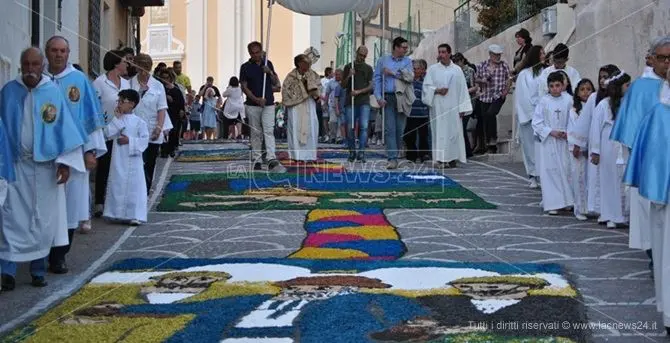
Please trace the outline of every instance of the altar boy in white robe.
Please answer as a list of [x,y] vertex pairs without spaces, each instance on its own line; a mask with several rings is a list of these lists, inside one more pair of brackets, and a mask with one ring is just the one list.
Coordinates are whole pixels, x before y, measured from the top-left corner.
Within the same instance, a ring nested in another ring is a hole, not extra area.
[[460,67],[451,61],[451,47],[447,44],[441,44],[438,48],[438,56],[439,62],[430,66],[427,71],[423,82],[422,101],[430,107],[432,153],[434,161],[444,167],[455,167],[456,161],[467,163],[464,136],[462,126],[462,117],[472,113],[472,105],[464,73]]
[[89,171],[96,167],[96,158],[104,155],[107,151],[103,132],[104,122],[104,115],[100,108],[99,100],[87,76],[68,63],[70,49],[68,41],[64,38],[59,36],[54,36],[48,40],[45,46],[45,51],[48,62],[44,73],[59,87],[65,98],[73,118],[82,125],[88,135],[87,140],[83,148],[85,165],[87,170],[83,172],[71,171],[69,180],[65,186],[69,244],[65,246],[52,248],[49,257],[49,270],[57,275],[67,273],[66,256],[70,249],[75,230],[83,223],[90,219],[90,190]]
[[32,286],[45,287],[46,259],[52,246],[68,245],[64,182],[68,180],[71,168],[81,172],[85,171],[82,148],[87,138],[84,129],[70,114],[67,103],[60,90],[52,81],[43,76],[44,57],[38,48],[30,48],[21,53],[21,76],[16,80],[8,82],[0,92],[0,118],[5,126],[10,148],[12,166],[17,180],[9,185],[6,200],[0,212],[0,268],[2,275],[2,290],[14,290],[17,262],[31,262]]
[[287,126],[288,145],[289,159],[297,161],[317,161],[318,120],[316,114],[316,106],[321,90],[320,76],[310,68],[311,62],[308,56],[301,54],[294,58],[295,68],[287,75],[282,86],[282,100],[287,112],[288,121]]
[[542,193],[542,203],[545,211],[552,215],[558,214],[558,210],[562,210],[575,205],[568,176],[570,155],[567,140],[567,129],[569,118],[569,114],[573,104],[572,98],[567,92],[563,92],[564,88],[564,75],[560,72],[552,72],[548,77],[549,94],[544,95],[540,100],[533,115],[532,124],[535,133],[541,140],[539,159],[539,170]]
[[113,149],[114,153],[111,160],[108,190],[106,196],[103,217],[110,220],[123,222],[135,226],[147,222],[147,195],[142,153],[147,149],[150,137],[147,123],[132,112],[140,101],[139,93],[131,89],[119,91],[119,98],[115,116],[105,129],[105,137],[113,139]]
[[637,133],[633,142],[627,168],[624,177],[624,183],[636,188],[640,197],[650,202],[649,218],[654,277],[657,311],[661,312],[666,333],[670,337],[670,187],[670,174],[668,170],[670,163],[670,110],[670,68],[666,73],[666,79],[660,92],[660,99],[641,120]]

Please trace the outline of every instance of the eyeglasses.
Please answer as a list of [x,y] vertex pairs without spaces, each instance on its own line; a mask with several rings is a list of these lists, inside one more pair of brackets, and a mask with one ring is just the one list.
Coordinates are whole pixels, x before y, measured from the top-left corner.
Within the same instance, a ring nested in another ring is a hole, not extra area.
[[670,55],[655,55],[655,58],[659,61],[670,62]]

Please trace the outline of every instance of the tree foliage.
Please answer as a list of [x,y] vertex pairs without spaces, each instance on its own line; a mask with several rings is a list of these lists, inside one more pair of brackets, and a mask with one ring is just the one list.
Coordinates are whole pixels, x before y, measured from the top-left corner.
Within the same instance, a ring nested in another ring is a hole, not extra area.
[[480,32],[483,37],[488,38],[492,37],[502,31],[511,23],[515,22],[517,17],[517,9],[515,0],[475,0],[473,6],[478,15],[477,20],[482,27]]

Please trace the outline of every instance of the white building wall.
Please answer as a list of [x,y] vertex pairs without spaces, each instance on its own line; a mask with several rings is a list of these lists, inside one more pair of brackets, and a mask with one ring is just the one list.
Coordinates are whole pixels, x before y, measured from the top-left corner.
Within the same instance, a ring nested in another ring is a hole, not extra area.
[[30,0],[18,0],[14,1],[9,1],[3,4],[2,15],[3,19],[0,23],[0,86],[13,79],[19,74],[20,66],[20,55],[21,51],[30,46]]
[[205,4],[205,0],[191,0],[187,2],[187,43],[186,47],[187,63],[187,68],[191,83],[194,89],[205,83],[206,77],[205,73],[206,63],[206,53],[205,44],[206,40],[205,31],[206,19]]
[[[293,56],[303,53],[311,46],[311,21],[310,16],[305,15],[293,12]],[[275,39],[281,39],[281,37],[275,37]],[[293,58],[291,58],[291,64],[293,64]]]
[[320,52],[321,56],[319,60],[316,64],[312,66],[312,69],[320,73],[325,67],[329,65],[328,59],[324,54],[324,50],[322,46],[322,26],[323,17],[315,16],[310,18],[310,46],[316,48]]
[[79,63],[79,22],[80,18],[79,7],[79,0],[63,0],[62,9],[62,25],[60,30],[56,30],[56,34],[60,35],[68,39],[70,47],[70,63]]

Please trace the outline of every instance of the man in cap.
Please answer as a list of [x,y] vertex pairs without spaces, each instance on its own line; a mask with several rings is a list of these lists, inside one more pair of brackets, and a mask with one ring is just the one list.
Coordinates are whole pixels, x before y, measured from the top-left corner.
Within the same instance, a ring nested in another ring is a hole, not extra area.
[[477,66],[477,72],[475,78],[481,89],[481,95],[478,101],[482,125],[478,125],[477,131],[478,141],[476,153],[485,153],[487,148],[490,152],[497,153],[497,117],[505,101],[509,91],[508,86],[508,80],[510,77],[510,69],[507,63],[502,58],[503,48],[497,44],[489,45],[489,54],[490,58]]

